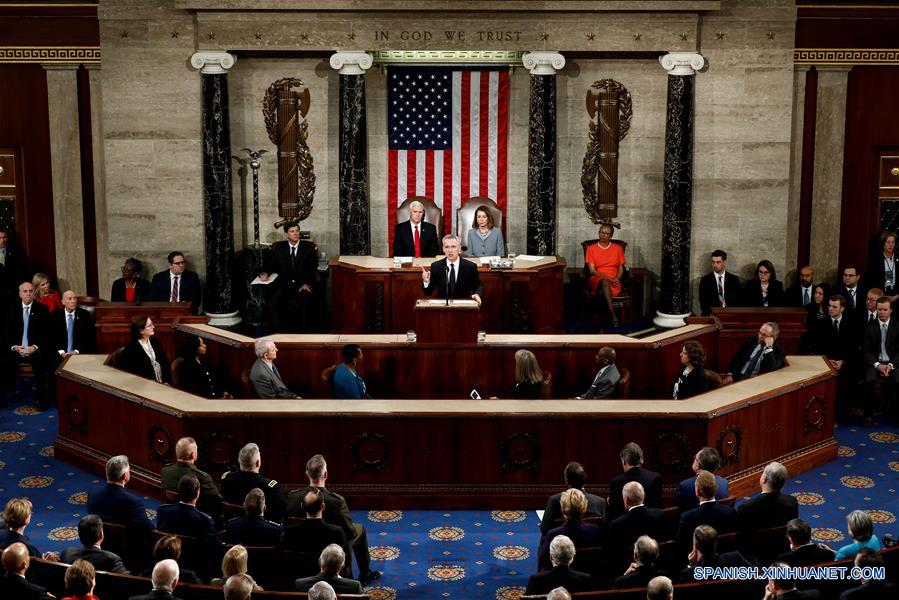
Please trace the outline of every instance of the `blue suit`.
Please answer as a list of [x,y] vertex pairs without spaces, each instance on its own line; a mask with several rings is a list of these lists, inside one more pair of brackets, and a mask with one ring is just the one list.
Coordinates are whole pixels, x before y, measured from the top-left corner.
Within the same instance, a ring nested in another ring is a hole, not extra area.
[[700,525],[709,525],[720,535],[736,531],[736,512],[733,507],[716,502],[705,503],[685,512],[681,515],[676,537],[682,549],[688,552],[692,545],[692,538],[695,528]]
[[[683,511],[685,511],[698,506],[698,500],[695,493],[695,483],[696,477],[695,475],[682,481],[678,485],[675,497],[675,504]],[[724,478],[716,474],[715,476],[717,486],[715,499],[720,500],[728,497],[729,493],[728,481]]]
[[347,368],[345,364],[340,364],[335,371],[334,378],[334,397],[338,399],[355,399],[372,398],[367,392],[364,380],[357,374],[355,374]]
[[216,572],[224,554],[224,546],[219,540],[212,518],[208,515],[200,511],[195,506],[179,503],[160,505],[157,512],[157,529],[167,533],[172,533],[196,538],[203,556],[187,556],[186,561],[200,572],[200,576],[212,574]]
[[102,520],[125,525],[139,530],[148,537],[154,527],[146,515],[146,507],[142,499],[120,486],[108,483],[104,483],[90,490],[87,502],[87,513],[98,515]]
[[[179,295],[180,301],[187,302],[191,302],[192,313],[197,314],[201,299],[201,289],[199,277],[196,272],[186,270],[180,275],[179,282]],[[171,271],[167,269],[154,275],[150,284],[150,301],[156,301],[167,302],[171,300]]]

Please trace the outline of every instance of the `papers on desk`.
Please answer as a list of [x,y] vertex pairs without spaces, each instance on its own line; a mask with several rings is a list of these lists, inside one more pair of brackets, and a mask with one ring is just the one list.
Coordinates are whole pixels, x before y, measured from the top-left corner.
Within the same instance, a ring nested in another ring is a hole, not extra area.
[[251,285],[266,285],[270,284],[275,281],[278,277],[278,273],[270,273],[265,281],[261,280],[258,276],[251,282]]
[[[447,305],[447,299],[419,299],[417,304],[425,306],[443,306]],[[448,304],[451,306],[477,306],[477,302],[472,299],[450,299]]]
[[543,256],[529,255],[518,255],[515,257],[515,261],[535,262],[543,259]]
[[489,265],[491,261],[495,260],[499,260],[501,258],[498,256],[482,256],[484,257],[480,257],[480,264],[485,265]]

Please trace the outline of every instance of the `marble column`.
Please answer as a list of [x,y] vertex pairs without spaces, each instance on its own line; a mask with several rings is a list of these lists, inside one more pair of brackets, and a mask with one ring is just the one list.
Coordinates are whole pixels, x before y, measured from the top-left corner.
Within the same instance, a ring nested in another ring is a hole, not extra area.
[[530,71],[528,159],[526,253],[534,255],[555,255],[556,199],[556,87],[555,74],[566,65],[564,56],[557,52],[531,52],[523,55],[522,60],[525,67]]
[[220,326],[233,326],[241,321],[234,307],[232,284],[232,269],[234,252],[232,212],[231,155],[227,70],[234,65],[236,58],[225,52],[213,52],[203,51],[191,55],[191,65],[200,71],[202,79],[202,103],[203,186],[206,262],[206,281],[203,303],[205,312],[210,318],[210,324]]
[[693,154],[694,73],[705,65],[705,59],[698,53],[669,53],[659,58],[662,66],[668,73],[663,194],[662,259],[659,307],[654,322],[658,327],[673,328],[683,326],[685,318],[690,315],[689,284],[690,280],[689,263],[690,254]]
[[366,124],[365,71],[372,66],[372,57],[364,52],[337,52],[330,57],[330,65],[339,72],[339,224],[340,255],[371,255],[370,212],[368,192],[368,174]]

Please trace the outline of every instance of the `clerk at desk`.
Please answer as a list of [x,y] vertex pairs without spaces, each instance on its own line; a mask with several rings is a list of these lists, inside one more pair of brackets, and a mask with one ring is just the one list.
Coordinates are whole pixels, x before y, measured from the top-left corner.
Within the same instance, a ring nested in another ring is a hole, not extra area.
[[458,237],[454,235],[445,235],[442,240],[443,252],[446,258],[432,263],[429,270],[422,269],[422,290],[429,297],[436,291],[438,298],[473,298],[480,306],[483,289],[479,278],[477,265],[460,257],[461,243]]

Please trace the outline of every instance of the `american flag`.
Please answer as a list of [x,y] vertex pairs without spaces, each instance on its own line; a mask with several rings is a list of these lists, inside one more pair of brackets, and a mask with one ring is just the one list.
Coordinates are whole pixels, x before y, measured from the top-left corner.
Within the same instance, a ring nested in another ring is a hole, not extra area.
[[397,207],[409,196],[429,196],[443,210],[445,231],[440,235],[456,231],[456,212],[464,199],[481,195],[494,199],[505,217],[507,196],[507,149],[509,114],[509,70],[455,70],[448,68],[388,67],[388,233],[392,247]]

